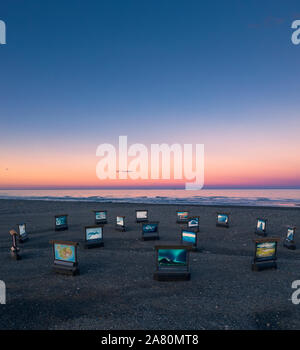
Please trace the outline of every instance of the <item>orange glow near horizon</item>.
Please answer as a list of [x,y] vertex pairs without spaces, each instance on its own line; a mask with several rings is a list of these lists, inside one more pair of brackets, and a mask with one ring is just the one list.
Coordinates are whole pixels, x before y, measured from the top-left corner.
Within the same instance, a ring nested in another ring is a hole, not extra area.
[[[38,153],[25,157],[24,156],[14,158],[7,156],[2,157],[2,164],[5,164],[5,169],[2,168],[0,174],[0,187],[5,188],[56,187],[129,187],[144,186],[148,187],[163,186],[177,186],[184,185],[185,180],[175,180],[171,178],[170,180],[99,180],[96,175],[96,166],[99,160],[97,157],[85,154],[77,155],[70,154],[62,156],[56,153],[52,154],[50,153],[42,156]],[[207,154],[205,157],[205,186],[300,186],[300,166],[297,160],[297,155],[286,157],[286,155],[280,154],[271,161],[266,161],[265,155],[254,152],[244,157],[236,154]]]
[[[15,146],[13,142],[6,144],[0,151],[1,164],[0,169],[0,188],[61,187],[103,187],[168,186],[184,186],[185,180],[160,180],[100,180],[96,174],[96,166],[100,159],[96,154],[97,143],[47,141],[43,142],[39,139],[35,139],[20,147]],[[236,138],[222,137],[216,133],[211,141],[203,139],[205,147],[204,153],[205,157],[204,186],[235,187],[243,186],[247,187],[280,186],[300,186],[300,167],[299,156],[296,150],[300,149],[299,139],[295,137],[297,129],[295,128],[292,134],[281,136],[280,143],[275,141],[280,137],[277,133],[267,135],[263,138],[259,135],[250,140],[249,136],[243,136],[236,131]],[[194,137],[187,141],[193,144],[197,143],[198,138]],[[171,173],[172,175],[173,163],[171,159]],[[129,139],[130,145],[135,140]]]

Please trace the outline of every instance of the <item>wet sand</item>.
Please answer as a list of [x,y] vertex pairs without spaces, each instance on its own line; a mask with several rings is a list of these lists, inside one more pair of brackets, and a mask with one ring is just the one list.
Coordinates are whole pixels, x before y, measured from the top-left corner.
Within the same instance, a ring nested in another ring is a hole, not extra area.
[[[0,279],[7,284],[7,305],[0,305],[0,329],[165,329],[300,329],[300,305],[294,305],[290,299],[293,291],[290,286],[294,280],[300,279],[300,242],[296,233],[296,243],[299,249],[291,252],[281,246],[288,226],[300,226],[300,208],[219,207],[188,205],[154,205],[23,200],[0,200]],[[199,252],[192,252],[190,256],[191,281],[181,282],[159,282],[152,280],[155,267],[154,241],[140,241],[141,234],[140,225],[135,223],[135,209],[149,209],[149,219],[160,221],[159,229],[161,240],[179,242],[181,225],[176,224],[176,210],[189,210],[191,215],[200,215]],[[80,275],[75,277],[53,274],[52,269],[53,256],[49,240],[58,239],[82,242],[84,237],[83,227],[94,224],[93,209],[106,209],[108,213],[108,223],[104,229],[104,247],[90,250],[78,249]],[[268,218],[268,235],[281,238],[278,249],[278,269],[256,272],[250,271],[254,253],[254,230],[257,217]],[[30,240],[21,246],[22,261],[15,261],[10,258],[9,250],[11,243],[8,231],[21,222],[26,222]],[[54,215],[69,213],[69,231],[54,232]],[[225,211],[231,214],[230,228],[215,227],[216,211]],[[116,215],[126,215],[127,232],[117,232],[114,227]]]

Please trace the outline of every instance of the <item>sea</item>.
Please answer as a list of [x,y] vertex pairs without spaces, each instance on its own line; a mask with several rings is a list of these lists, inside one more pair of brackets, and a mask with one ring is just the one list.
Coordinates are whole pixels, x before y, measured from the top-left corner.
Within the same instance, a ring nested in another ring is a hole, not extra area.
[[204,189],[197,191],[178,189],[137,189],[48,189],[28,190],[0,190],[0,199],[52,200],[59,201],[79,201],[109,203],[134,203],[157,204],[177,204],[210,205],[258,206],[279,207],[300,207],[300,189]]

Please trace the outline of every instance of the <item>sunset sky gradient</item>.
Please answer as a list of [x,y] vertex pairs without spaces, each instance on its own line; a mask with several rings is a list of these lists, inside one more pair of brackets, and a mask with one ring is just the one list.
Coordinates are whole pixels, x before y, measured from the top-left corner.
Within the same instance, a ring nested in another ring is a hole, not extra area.
[[293,45],[291,23],[300,17],[300,1],[167,1],[163,0],[47,1],[40,2],[29,0],[0,2],[0,18],[7,24],[7,44],[0,47],[0,188],[29,188],[141,186],[181,186],[183,182],[169,181],[100,181],[96,176],[96,149],[99,144],[110,143],[118,147],[118,135],[127,135],[129,144],[141,143],[147,146],[154,143],[205,144],[205,187],[300,187],[300,100],[299,96],[300,70],[300,46]]

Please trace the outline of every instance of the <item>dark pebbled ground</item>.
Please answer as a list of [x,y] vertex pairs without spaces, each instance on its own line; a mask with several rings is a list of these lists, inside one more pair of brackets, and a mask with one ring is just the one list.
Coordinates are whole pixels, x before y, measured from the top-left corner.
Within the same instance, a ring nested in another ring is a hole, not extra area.
[[[269,236],[284,238],[288,225],[300,226],[300,208],[270,208],[191,206],[164,205],[110,204],[78,202],[0,200],[0,277],[7,285],[7,305],[0,305],[0,329],[158,329],[162,330],[211,329],[300,329],[300,305],[294,305],[290,299],[293,291],[291,287],[292,281],[300,279],[300,242],[296,235],[299,250],[290,251],[282,247],[280,241],[278,252],[278,269],[252,273],[251,267],[254,251],[254,229],[257,217],[264,217],[269,219]],[[144,242],[140,240],[140,225],[135,223],[135,208],[148,208],[150,219],[159,220],[161,240],[179,241],[180,225],[176,224],[176,210],[187,209],[193,215],[199,215],[201,222],[199,241],[200,252],[192,252],[190,257],[191,281],[181,282],[156,282],[152,277],[155,267],[154,242]],[[52,250],[48,240],[57,239],[83,241],[83,227],[94,223],[92,209],[107,209],[109,222],[104,229],[105,248],[85,250],[78,248],[80,275],[76,277],[57,275],[52,272]],[[30,240],[21,246],[22,261],[15,261],[10,258],[9,249],[11,243],[8,231],[20,222],[26,222]],[[69,213],[69,231],[54,232],[54,214]],[[215,213],[223,210],[231,213],[230,229],[215,227]],[[127,232],[114,231],[115,215],[126,215]]]

